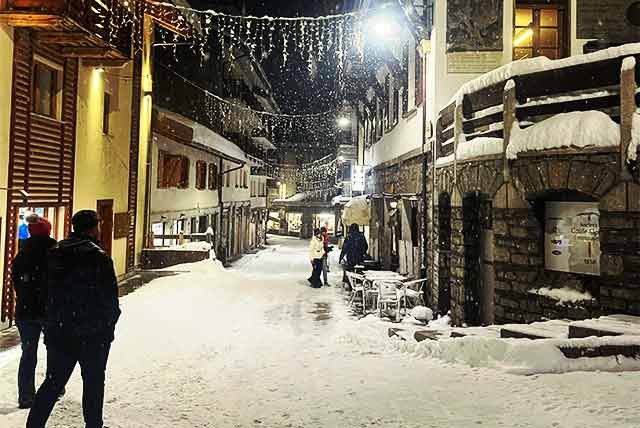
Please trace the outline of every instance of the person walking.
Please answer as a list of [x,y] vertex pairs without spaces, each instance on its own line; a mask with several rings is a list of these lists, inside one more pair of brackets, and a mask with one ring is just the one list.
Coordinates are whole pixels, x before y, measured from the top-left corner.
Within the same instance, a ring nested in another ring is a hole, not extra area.
[[18,408],[26,409],[31,407],[36,394],[35,381],[35,373],[37,365],[37,354],[40,337],[44,327],[46,314],[45,310],[47,298],[47,256],[49,251],[56,243],[55,239],[50,237],[52,226],[47,220],[41,217],[35,217],[28,225],[29,237],[25,239],[18,254],[13,261],[12,274],[12,281],[16,296],[16,309],[15,316],[16,324],[20,336],[22,352],[18,372]]
[[342,263],[343,259],[346,261],[344,268],[345,268],[345,273],[342,281],[346,283],[346,271],[353,271],[355,267],[364,261],[368,250],[368,244],[364,235],[359,229],[358,225],[354,223],[349,226],[348,234],[343,244],[343,248],[339,257],[339,263]]
[[328,280],[329,264],[329,253],[332,249],[329,240],[328,229],[325,227],[321,227],[321,232],[323,243],[324,250],[324,254],[322,258],[322,273],[324,286],[329,286]]
[[48,273],[48,292],[47,323],[45,329],[45,344],[47,348],[47,377],[37,392],[27,420],[26,428],[44,428],[58,396],[68,381],[77,363],[80,365],[83,382],[82,408],[86,428],[103,428],[103,408],[106,367],[111,344],[114,339],[115,326],[120,315],[117,281],[112,260],[98,245],[98,217],[95,211],[84,210],[75,214],[72,219],[73,232],[68,239],[62,241],[52,248],[49,254]]
[[314,231],[314,235],[311,239],[309,247],[309,251],[312,268],[312,275],[308,280],[313,288],[319,288],[323,285],[320,278],[322,271],[323,264],[322,259],[325,253],[321,230],[316,228]]

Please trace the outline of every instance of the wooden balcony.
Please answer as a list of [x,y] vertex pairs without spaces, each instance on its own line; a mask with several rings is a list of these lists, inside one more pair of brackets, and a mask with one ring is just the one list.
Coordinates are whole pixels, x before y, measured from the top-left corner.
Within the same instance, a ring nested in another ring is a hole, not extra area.
[[[640,82],[640,62],[640,46],[628,45],[621,48],[549,62],[543,66],[537,63],[540,58],[522,61],[480,77],[473,85],[467,85],[470,89],[458,94],[452,102],[439,112],[435,128],[435,147],[437,159],[455,155],[457,142],[463,137],[469,143],[480,137],[505,139],[505,151],[509,141],[511,129],[515,120],[521,128],[525,129],[558,114],[596,110],[604,113],[623,128],[630,129],[633,113],[640,104],[640,94],[634,81]],[[621,135],[621,164],[625,164],[626,156],[625,145],[629,145],[630,135]],[[623,65],[624,58],[635,58],[634,66],[625,71]]]
[[131,11],[119,0],[0,0],[0,22],[17,27],[28,27],[34,31],[34,37],[39,43],[56,46],[64,56],[85,58],[100,63],[108,62],[123,63],[131,57]]

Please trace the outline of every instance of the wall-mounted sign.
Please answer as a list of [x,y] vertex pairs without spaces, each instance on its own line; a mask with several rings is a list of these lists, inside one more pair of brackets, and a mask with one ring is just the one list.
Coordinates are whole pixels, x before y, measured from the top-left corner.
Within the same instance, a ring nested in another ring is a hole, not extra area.
[[116,213],[114,216],[114,239],[121,239],[126,238],[129,232],[130,218],[128,212],[123,212],[121,213]]
[[447,73],[471,74],[469,73],[477,74],[489,72],[501,66],[503,54],[502,52],[456,52],[447,54]]
[[503,8],[504,0],[447,0],[447,52],[503,51]]
[[577,2],[576,14],[577,20],[577,39],[600,39],[613,42],[637,42],[640,38],[640,5],[638,0],[582,0]]
[[581,202],[547,202],[545,217],[545,268],[551,270],[592,275],[600,275],[600,238],[599,233],[600,229],[599,222],[600,215],[597,203]]
[[362,165],[352,165],[352,191],[359,192],[365,192],[365,179],[366,175],[367,167]]

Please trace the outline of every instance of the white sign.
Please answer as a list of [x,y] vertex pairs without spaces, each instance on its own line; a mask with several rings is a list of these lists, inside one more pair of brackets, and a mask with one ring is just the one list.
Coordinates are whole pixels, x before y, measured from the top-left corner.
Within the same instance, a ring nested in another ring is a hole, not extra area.
[[600,215],[597,203],[579,202],[546,202],[545,222],[545,268],[551,270],[592,275],[600,275],[600,253],[599,221]]
[[352,165],[352,191],[357,192],[365,192],[365,183],[366,173],[367,167],[363,165]]

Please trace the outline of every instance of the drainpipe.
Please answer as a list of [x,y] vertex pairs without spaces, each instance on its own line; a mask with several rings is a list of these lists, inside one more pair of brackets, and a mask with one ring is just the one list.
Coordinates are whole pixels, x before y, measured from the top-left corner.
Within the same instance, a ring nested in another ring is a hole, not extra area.
[[427,142],[427,122],[428,118],[427,111],[427,63],[426,59],[427,53],[427,43],[424,39],[421,43],[422,75],[422,90],[423,94],[422,107],[422,167],[422,199],[423,211],[422,215],[423,221],[423,229],[422,268],[421,277],[426,277],[427,265],[428,234],[427,203],[427,170],[429,162],[425,154],[425,150]]

